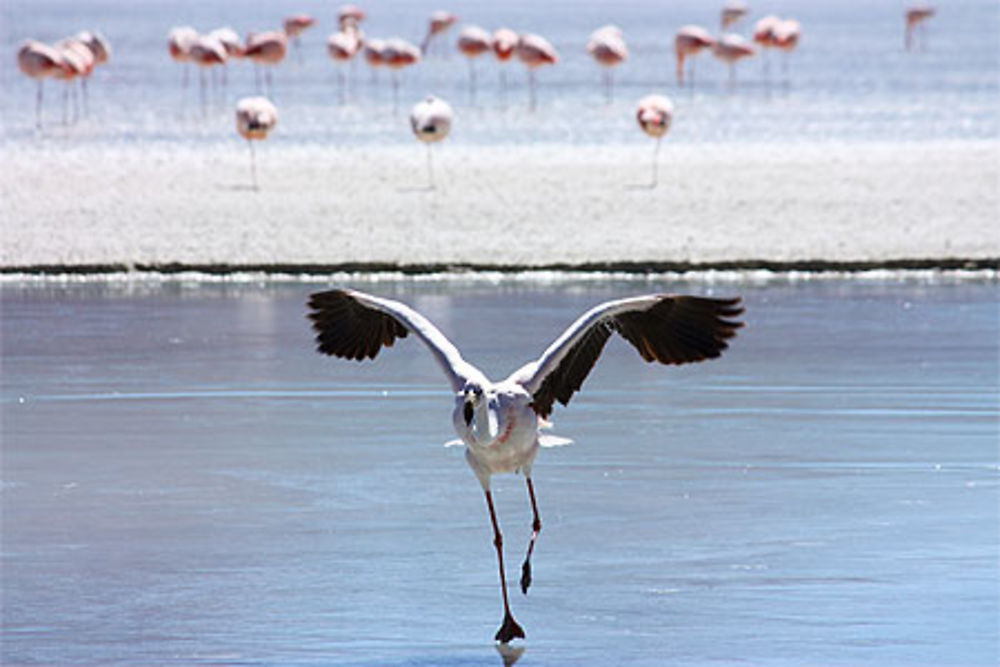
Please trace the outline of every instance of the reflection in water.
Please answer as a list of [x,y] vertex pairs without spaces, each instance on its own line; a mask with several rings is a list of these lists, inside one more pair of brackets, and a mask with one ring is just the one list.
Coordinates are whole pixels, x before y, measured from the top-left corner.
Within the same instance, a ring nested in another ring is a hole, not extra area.
[[504,667],[510,667],[516,663],[521,658],[527,648],[520,645],[505,644],[501,643],[496,645],[497,652],[501,655],[503,661]]

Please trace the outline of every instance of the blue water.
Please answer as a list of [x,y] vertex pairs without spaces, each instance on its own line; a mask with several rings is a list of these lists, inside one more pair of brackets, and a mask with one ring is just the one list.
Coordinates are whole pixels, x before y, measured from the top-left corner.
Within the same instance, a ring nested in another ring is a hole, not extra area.
[[[236,98],[256,92],[252,67],[244,62],[230,66],[230,85],[205,114],[199,111],[195,72],[187,90],[181,89],[181,69],[166,54],[165,35],[172,26],[190,24],[202,31],[229,24],[242,34],[279,26],[283,16],[296,10],[312,13],[320,22],[303,37],[303,64],[292,56],[277,72],[273,96],[281,111],[280,141],[340,145],[412,142],[403,111],[430,91],[447,98],[457,110],[453,141],[476,144],[556,142],[576,144],[617,143],[635,138],[634,105],[640,96],[656,91],[673,96],[678,109],[669,140],[681,143],[807,141],[922,141],[940,139],[995,139],[1000,133],[1000,59],[997,34],[1000,10],[994,0],[959,0],[942,4],[926,26],[927,47],[917,54],[903,51],[903,4],[895,0],[859,4],[853,0],[783,0],[768,4],[752,3],[753,13],[739,28],[745,33],[765,12],[795,17],[804,25],[801,46],[784,64],[780,54],[770,54],[770,76],[765,79],[761,57],[740,63],[737,88],[728,87],[726,68],[706,54],[696,60],[696,90],[678,90],[673,81],[672,34],[682,25],[695,22],[715,31],[721,4],[687,0],[676,2],[465,2],[453,7],[467,22],[493,29],[503,26],[546,34],[561,54],[561,63],[539,72],[539,110],[528,113],[525,70],[515,61],[507,67],[512,88],[505,99],[498,88],[498,65],[487,57],[477,64],[479,87],[474,100],[469,93],[467,62],[460,56],[432,57],[401,76],[400,111],[394,112],[386,71],[373,83],[366,65],[360,61],[343,96],[337,88],[335,66],[325,53],[325,38],[333,29],[335,3],[313,0],[284,4],[261,0],[146,1],[126,4],[108,1],[8,0],[0,10],[0,37],[5,55],[0,61],[0,141],[38,141],[34,126],[34,84],[19,74],[13,56],[19,41],[31,37],[50,42],[83,28],[100,29],[115,49],[112,66],[98,70],[91,87],[91,115],[70,129],[61,128],[61,85],[47,83],[47,136],[61,142],[112,141],[230,141],[234,136],[232,111]],[[362,26],[370,37],[400,36],[420,42],[431,5],[397,0],[363,3],[370,17]],[[616,71],[617,90],[613,104],[605,104],[599,71],[583,48],[590,31],[611,21],[623,28],[632,58]]]
[[[440,325],[472,361],[497,378],[534,356],[585,308],[602,299],[655,290],[744,295],[747,326],[720,361],[673,369],[645,365],[622,340],[613,341],[571,406],[554,412],[555,430],[576,444],[541,452],[534,471],[544,526],[534,558],[535,582],[527,597],[512,589],[513,610],[529,634],[519,664],[996,665],[1000,562],[997,284],[990,280],[829,280],[771,283],[586,280],[547,280],[368,282],[366,289],[408,301]],[[491,640],[501,613],[489,524],[479,486],[451,439],[451,400],[439,369],[415,341],[407,340],[365,365],[315,355],[303,302],[323,284],[236,282],[47,282],[0,285],[2,464],[2,662],[6,664],[502,664]],[[530,509],[519,477],[494,479],[512,581],[530,530]]]

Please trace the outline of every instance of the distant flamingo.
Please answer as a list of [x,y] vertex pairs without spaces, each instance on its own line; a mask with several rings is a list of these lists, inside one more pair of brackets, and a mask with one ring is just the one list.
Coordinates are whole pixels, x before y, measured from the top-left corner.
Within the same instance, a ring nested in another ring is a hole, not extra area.
[[527,33],[519,36],[518,43],[515,52],[518,58],[529,70],[529,109],[533,111],[536,107],[536,93],[535,70],[545,65],[551,65],[558,62],[558,54],[552,45],[544,38],[535,34]]
[[205,74],[207,70],[212,69],[213,88],[215,81],[215,67],[226,64],[228,60],[228,51],[222,42],[216,37],[209,35],[200,35],[190,47],[190,58],[199,68],[200,97],[203,115],[207,108],[206,78]]
[[[210,31],[209,36],[215,38],[222,44],[225,49],[229,59],[238,58],[243,58],[245,55],[245,50],[238,34],[235,30],[230,27],[221,27]],[[222,68],[222,83],[224,92],[228,82],[228,67]]]
[[67,85],[64,91],[63,124],[69,124],[68,114],[69,98],[73,98],[74,122],[79,118],[79,111],[78,98],[72,82],[76,80],[81,80],[81,90],[84,90],[83,80],[91,75],[96,63],[96,59],[90,49],[81,41],[75,38],[66,38],[55,44],[54,49],[58,52],[64,63],[69,66],[54,73],[55,78],[65,81]]
[[444,43],[443,36],[459,20],[459,16],[444,10],[437,10],[432,13],[429,20],[428,31],[421,43],[420,49],[422,54],[427,55],[432,41],[433,40],[441,43],[444,50]]
[[378,68],[383,67],[385,63],[383,52],[385,48],[385,41],[377,38],[370,38],[364,40],[362,53],[365,60],[372,69],[372,82],[377,81],[377,74]]
[[726,3],[721,12],[721,18],[720,23],[722,31],[726,31],[729,27],[738,23],[748,14],[749,9],[745,3],[739,0],[732,0]]
[[460,52],[468,58],[469,66],[469,76],[470,96],[473,104],[475,100],[476,78],[474,63],[475,59],[492,50],[492,36],[479,26],[466,26],[459,34],[457,45]]
[[266,139],[278,122],[278,114],[274,105],[266,97],[248,97],[240,100],[236,107],[236,127],[238,132],[248,143],[250,149],[253,190],[259,190],[257,176],[253,141]]
[[[246,57],[252,60],[256,66],[268,66],[265,70],[265,80],[269,94],[272,89],[272,79],[270,67],[281,63],[287,55],[288,45],[287,37],[283,31],[269,31],[262,33],[248,35],[245,51]],[[259,81],[258,70],[255,68],[255,80],[259,89]]]
[[421,52],[416,46],[400,38],[392,38],[386,41],[383,57],[385,64],[392,72],[393,104],[394,111],[398,110],[399,71],[420,62]]
[[729,83],[731,87],[735,85],[736,80],[735,71],[735,63],[744,58],[754,55],[755,51],[754,47],[745,39],[741,36],[733,33],[729,33],[724,35],[718,39],[713,47],[713,54],[720,60],[727,64],[729,68]]
[[356,25],[364,21],[367,15],[362,9],[354,5],[349,4],[341,7],[338,11],[338,23],[343,30],[348,22],[352,22]]
[[188,83],[188,68],[186,65],[191,62],[190,49],[193,44],[198,37],[198,32],[193,28],[189,26],[184,26],[171,29],[168,33],[167,40],[168,50],[169,54],[174,61],[183,64],[183,74],[182,85],[186,90]]
[[[684,63],[687,58],[695,56],[703,50],[714,46],[715,40],[708,31],[701,27],[693,25],[687,25],[680,28],[675,36],[676,72],[678,86],[684,86]],[[694,65],[692,60],[689,70],[690,85],[694,86]]]
[[782,62],[782,66],[785,77],[788,77],[788,64],[789,54],[797,48],[801,35],[801,26],[797,20],[787,19],[779,22],[774,28],[773,32],[774,46],[784,52],[784,57]]
[[337,65],[337,75],[340,100],[342,105],[345,100],[345,78],[342,67],[346,63],[351,62],[361,47],[359,40],[353,31],[338,31],[329,36],[327,42],[327,52]]
[[[907,51],[913,50],[915,46],[921,50],[926,47],[925,30],[924,22],[935,14],[936,10],[933,6],[926,4],[918,4],[908,8],[905,14],[906,25],[904,43]],[[915,45],[914,32],[919,29],[919,45]]]
[[603,76],[607,100],[609,104],[613,99],[613,68],[624,62],[628,57],[628,52],[621,29],[613,25],[606,25],[594,31],[589,37],[586,47],[587,51],[604,69]]
[[427,158],[429,189],[433,190],[436,186],[433,172],[431,144],[444,140],[450,132],[453,119],[453,112],[451,107],[447,102],[431,95],[414,106],[411,111],[410,118],[411,128],[416,138],[427,145]]
[[298,63],[302,62],[301,42],[300,37],[303,32],[314,25],[316,21],[314,17],[304,14],[294,14],[284,19],[283,25],[284,31],[288,37],[292,38],[297,57]]
[[[518,34],[512,30],[505,28],[501,28],[494,32],[492,40],[492,46],[494,54],[499,62],[504,65],[513,57],[518,41]],[[506,105],[507,86],[507,75],[506,66],[500,68],[500,83],[502,100],[504,105]]]
[[58,52],[50,46],[34,40],[29,40],[22,45],[17,56],[19,69],[27,76],[37,81],[36,104],[36,128],[42,129],[43,80],[46,78],[53,77],[66,66]]
[[752,37],[754,42],[761,48],[763,68],[765,79],[769,79],[769,59],[768,54],[771,49],[777,46],[775,38],[775,29],[781,23],[781,19],[774,15],[769,15],[760,19],[755,23]]
[[658,184],[658,155],[662,137],[669,131],[674,109],[671,101],[666,96],[653,94],[642,98],[639,102],[636,116],[639,125],[643,132],[656,139],[653,158],[652,177],[651,187],[655,188]]
[[[77,33],[73,38],[81,43],[89,49],[94,60],[94,71],[99,66],[105,65],[110,61],[111,53],[111,47],[105,38],[99,33],[93,31],[85,30]],[[88,84],[89,76],[81,78],[81,87],[83,95],[84,112],[89,114],[89,103]]]

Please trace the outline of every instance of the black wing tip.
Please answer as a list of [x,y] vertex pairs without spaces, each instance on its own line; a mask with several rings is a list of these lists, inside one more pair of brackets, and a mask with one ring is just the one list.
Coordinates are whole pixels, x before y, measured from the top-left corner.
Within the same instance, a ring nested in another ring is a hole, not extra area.
[[330,356],[357,361],[374,360],[383,347],[391,346],[396,338],[404,338],[410,333],[391,316],[380,313],[373,318],[375,311],[359,301],[348,289],[332,289],[313,293],[309,297],[307,305],[310,310],[306,315],[316,333],[315,339],[317,352]]

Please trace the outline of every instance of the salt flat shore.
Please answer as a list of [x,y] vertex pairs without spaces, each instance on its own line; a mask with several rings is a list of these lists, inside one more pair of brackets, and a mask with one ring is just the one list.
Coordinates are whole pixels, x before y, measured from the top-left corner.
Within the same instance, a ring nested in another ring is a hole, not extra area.
[[0,269],[6,272],[43,267],[127,266],[172,267],[465,265],[474,267],[614,264],[793,265],[811,262],[873,266],[917,259],[929,265],[966,260],[991,263],[1000,257],[1000,142],[722,144],[663,144],[659,188],[649,189],[651,142],[622,146],[510,145],[474,146],[448,143],[434,148],[436,190],[427,189],[425,153],[420,144],[340,148],[309,144],[284,145],[277,139],[257,146],[260,191],[250,190],[248,150],[242,143],[7,144],[0,179]]

